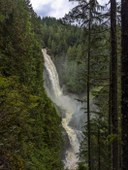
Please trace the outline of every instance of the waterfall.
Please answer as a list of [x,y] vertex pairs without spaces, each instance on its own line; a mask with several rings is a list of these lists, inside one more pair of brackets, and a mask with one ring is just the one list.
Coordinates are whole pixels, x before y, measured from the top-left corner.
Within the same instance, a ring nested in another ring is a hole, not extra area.
[[51,84],[51,88],[50,90],[48,86],[45,87],[48,94],[48,95],[55,104],[65,111],[65,115],[62,119],[62,125],[66,132],[68,136],[70,142],[70,146],[71,147],[67,148],[65,155],[65,160],[63,160],[65,168],[66,169],[71,170],[75,170],[77,169],[77,165],[79,160],[77,155],[79,152],[80,143],[81,139],[81,135],[82,133],[79,127],[82,126],[83,117],[84,113],[81,110],[82,105],[73,98],[72,96],[64,95],[59,83],[59,79],[57,71],[55,66],[51,59],[51,58],[47,53],[46,49],[43,49],[42,51],[43,53],[45,65],[46,72]]

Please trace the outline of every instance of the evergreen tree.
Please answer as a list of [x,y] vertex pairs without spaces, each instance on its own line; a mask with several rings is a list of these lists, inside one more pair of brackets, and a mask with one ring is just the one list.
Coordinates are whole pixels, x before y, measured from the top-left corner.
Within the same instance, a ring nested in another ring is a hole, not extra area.
[[112,126],[111,132],[112,130],[112,136],[113,134],[114,138],[112,142],[112,169],[114,170],[118,170],[119,165],[118,156],[118,116],[117,99],[117,44],[116,27],[117,27],[116,22],[116,15],[117,11],[116,9],[117,7],[116,2],[115,0],[111,0],[111,50],[110,67],[110,88],[109,109],[110,107],[109,113],[111,118],[110,125],[108,126]]
[[128,168],[128,134],[128,89],[128,66],[127,68],[128,62],[128,1],[122,0],[121,3],[121,8],[122,26],[122,47],[121,64],[121,88],[122,96],[121,100],[122,108],[121,106],[122,118],[122,168],[120,169],[125,170]]

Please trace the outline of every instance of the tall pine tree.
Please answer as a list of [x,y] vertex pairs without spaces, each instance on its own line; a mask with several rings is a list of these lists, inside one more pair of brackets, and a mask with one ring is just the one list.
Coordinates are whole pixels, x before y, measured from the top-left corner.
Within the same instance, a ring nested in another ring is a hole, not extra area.
[[121,10],[122,24],[122,49],[121,62],[122,66],[121,71],[121,76],[122,94],[122,102],[121,100],[122,108],[121,107],[122,115],[122,170],[127,170],[128,168],[128,0],[122,0]]

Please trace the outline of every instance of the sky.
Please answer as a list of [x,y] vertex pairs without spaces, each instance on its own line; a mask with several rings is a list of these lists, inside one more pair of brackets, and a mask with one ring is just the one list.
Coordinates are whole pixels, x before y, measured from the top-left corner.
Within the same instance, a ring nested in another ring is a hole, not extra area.
[[[69,10],[73,8],[75,6],[74,2],[69,2],[69,0],[30,0],[34,10],[38,15],[42,17],[48,16],[57,17],[55,18],[60,18],[64,17],[65,14],[69,12]],[[98,1],[104,2],[107,0],[100,0]]]
[[73,8],[75,4],[73,2],[69,2],[69,0],[30,0],[34,10],[38,15],[42,17],[46,16],[50,16],[58,18],[62,18],[65,14],[66,13],[68,13],[70,9],[72,9]]

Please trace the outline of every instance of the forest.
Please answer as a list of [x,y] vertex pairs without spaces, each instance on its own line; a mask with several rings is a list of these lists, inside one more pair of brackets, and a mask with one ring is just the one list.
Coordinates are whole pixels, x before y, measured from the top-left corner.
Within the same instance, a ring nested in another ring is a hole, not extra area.
[[[103,5],[96,0],[72,0],[78,4],[60,20],[53,17],[40,17],[35,13],[29,0],[0,0],[0,170],[128,170],[128,65],[128,1],[124,0],[119,1],[113,0]],[[50,97],[48,89],[52,89],[52,78],[48,72],[51,69],[46,67],[52,67],[55,72],[56,80],[61,93],[58,97],[61,106],[61,98],[65,98],[74,112],[80,107],[75,116],[72,115],[65,129],[64,122],[67,116],[71,116],[66,111],[65,107],[59,106],[56,102],[56,98]],[[65,165],[65,159],[69,165],[72,160],[66,160],[66,151],[72,152],[70,146],[72,142],[68,133],[69,129],[72,133],[72,128],[76,134],[75,145],[79,145],[76,141],[77,138],[80,144],[78,153],[75,152],[75,158],[78,158],[75,167]],[[87,118],[82,122],[80,117],[81,112]],[[82,129],[75,129],[77,124],[74,119],[78,120],[78,126]],[[49,57],[50,66],[46,62],[46,57]],[[46,49],[46,53],[42,53],[42,49]]]

